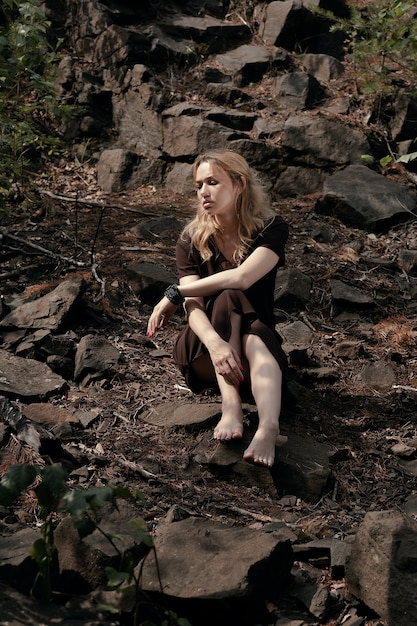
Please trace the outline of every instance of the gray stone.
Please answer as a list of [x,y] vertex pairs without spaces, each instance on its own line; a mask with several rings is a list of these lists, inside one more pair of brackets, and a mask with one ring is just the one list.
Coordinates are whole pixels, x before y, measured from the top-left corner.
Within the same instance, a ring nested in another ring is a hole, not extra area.
[[332,279],[330,283],[332,299],[334,303],[345,306],[363,307],[366,308],[375,304],[373,298],[367,293],[340,280]]
[[157,425],[163,427],[184,427],[190,430],[194,430],[212,426],[221,418],[221,404],[217,402],[198,404],[186,404],[182,401],[177,402],[172,402],[156,405],[153,409],[144,419],[148,423]]
[[323,193],[316,203],[315,210],[321,214],[337,216],[341,221],[350,226],[376,232],[384,231],[397,224],[411,219],[415,210],[416,195],[403,185],[379,174],[362,165],[352,165],[327,178],[323,187]]
[[168,172],[165,177],[165,186],[169,189],[176,193],[187,195],[194,191],[194,182],[192,172],[192,165],[185,163],[176,162]]
[[233,45],[239,48],[239,44],[250,40],[251,36],[251,32],[248,25],[240,23],[232,23],[223,21],[210,16],[199,17],[184,15],[180,15],[171,20],[165,20],[162,25],[163,29],[178,38],[178,35],[191,41],[199,43],[204,42],[207,46],[206,54],[215,54],[229,49]]
[[365,364],[360,372],[358,377],[361,383],[365,386],[378,391],[386,391],[390,390],[396,381],[395,373],[390,364],[380,361],[377,362]]
[[[239,623],[236,614],[232,620],[230,612],[233,605],[237,611],[239,607],[232,601],[239,599],[240,608],[257,612],[266,599],[277,596],[284,582],[288,577],[292,563],[292,552],[290,541],[286,538],[281,539],[279,531],[269,533],[256,531],[248,528],[228,527],[221,523],[202,518],[190,517],[184,520],[162,525],[157,532],[155,538],[155,546],[158,557],[158,564],[164,595],[188,599],[211,600],[215,609],[216,603],[228,613],[226,622],[224,614],[221,624]],[[144,590],[160,593],[160,582],[154,559],[148,558],[144,563],[142,583]],[[212,613],[211,623],[219,623]]]
[[206,119],[216,122],[228,128],[240,131],[251,131],[258,115],[254,113],[243,112],[225,109],[220,107],[215,107],[206,111],[205,115]]
[[97,182],[103,191],[110,192],[118,192],[123,190],[133,189],[146,184],[153,184],[160,185],[162,181],[164,167],[161,161],[144,157],[123,149],[110,149],[103,151],[97,164]]
[[64,281],[58,285],[55,289],[43,296],[35,300],[23,304],[16,309],[12,311],[4,318],[0,322],[0,327],[8,328],[43,329],[48,329],[57,331],[62,327],[76,305],[87,288],[86,282],[80,278]]
[[291,72],[275,78],[272,92],[277,104],[278,108],[287,111],[306,110],[304,109],[312,108],[323,101],[325,97],[324,91],[318,81],[311,75],[306,72]]
[[305,324],[301,321],[297,320],[297,321],[287,324],[280,324],[278,327],[279,333],[281,334],[285,341],[295,345],[303,345],[307,346],[311,344],[314,337],[312,330]]
[[281,197],[296,197],[309,195],[322,191],[324,180],[328,175],[320,169],[309,167],[287,165],[280,174],[271,191],[274,196]]
[[339,78],[344,73],[344,65],[337,59],[329,55],[323,54],[315,54],[309,53],[301,56],[301,61],[305,70],[312,75],[319,81],[328,83],[332,80]]
[[175,274],[168,271],[162,267],[153,263],[142,262],[144,263],[136,263],[128,267],[126,273],[129,284],[133,291],[139,295],[142,302],[154,306],[162,297],[165,290],[171,283],[176,282],[176,278]]
[[417,581],[417,522],[404,514],[397,510],[367,512],[356,534],[351,553],[346,565],[346,579],[350,592],[387,621],[388,626],[409,626],[414,622],[417,611],[417,597],[415,592]]
[[181,116],[177,118],[168,117],[163,120],[163,132],[164,138],[163,149],[166,154],[173,158],[179,159],[189,157],[196,157],[199,153],[210,149],[226,147],[229,141],[235,137],[233,131],[213,122],[206,121],[196,117]]
[[[317,117],[311,117],[305,114],[299,114],[291,117],[286,121],[282,138],[283,147],[300,160],[311,166],[322,167],[330,164],[340,166],[345,166],[351,163],[359,163],[362,155],[371,153],[367,138],[362,132],[356,129],[352,129],[338,121]],[[362,187],[355,181],[355,185],[350,181],[350,187],[354,186],[358,194]]]
[[233,80],[237,86],[244,86],[252,82],[259,82],[271,63],[272,58],[266,47],[259,45],[243,45],[222,55],[218,55],[215,59],[225,71],[233,75]]
[[84,335],[81,339],[78,345],[75,357],[74,379],[78,380],[87,376],[90,378],[100,378],[115,368],[120,358],[120,352],[111,343],[101,336],[91,335]]
[[55,373],[45,364],[34,359],[17,357],[4,350],[0,349],[0,393],[8,397],[15,397],[23,400],[46,399],[63,391],[66,386],[66,381],[60,376]]
[[275,307],[289,311],[304,307],[311,297],[312,281],[308,276],[299,270],[289,269],[285,269],[278,272],[276,281],[274,297]]

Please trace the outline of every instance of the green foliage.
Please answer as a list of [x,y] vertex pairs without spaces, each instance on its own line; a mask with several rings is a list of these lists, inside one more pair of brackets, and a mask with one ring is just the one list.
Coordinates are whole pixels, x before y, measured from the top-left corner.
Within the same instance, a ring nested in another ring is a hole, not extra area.
[[[140,622],[139,607],[140,573],[136,572],[138,558],[132,552],[121,547],[127,537],[122,535],[105,532],[100,524],[103,506],[118,511],[120,500],[136,504],[144,499],[139,491],[121,485],[117,486],[108,485],[86,489],[69,489],[66,484],[67,472],[59,465],[40,467],[18,464],[10,467],[0,481],[0,505],[9,507],[24,493],[30,489],[36,496],[39,508],[38,516],[43,522],[41,529],[41,537],[34,542],[29,555],[38,564],[38,570],[31,589],[32,595],[42,601],[49,601],[53,593],[52,571],[55,557],[54,529],[58,513],[69,514],[81,539],[98,530],[113,547],[118,557],[118,568],[109,566],[105,568],[109,588],[116,590],[123,595],[132,596],[135,602],[134,625],[155,626],[153,622]],[[152,551],[157,563],[157,557],[152,538],[144,521],[140,519],[132,522],[132,531],[138,543],[142,544]],[[171,611],[163,610],[159,622],[160,626],[191,626],[188,620],[179,617]],[[120,611],[116,605],[98,605],[99,610],[116,614]],[[143,559],[147,553],[145,549]]]
[[333,23],[331,29],[335,31],[342,31],[346,37],[347,60],[352,63],[359,92],[363,94],[383,94],[387,95],[397,92],[399,79],[404,88],[411,93],[415,90],[417,71],[417,18],[414,14],[415,9],[414,2],[397,0],[374,0],[361,10],[352,5],[350,18],[337,18],[330,12],[317,10]]
[[59,148],[60,142],[57,132],[58,120],[62,110],[58,108],[53,79],[57,52],[49,44],[47,35],[50,24],[40,7],[40,0],[3,0],[0,16],[4,25],[0,27],[0,213],[6,202],[8,193],[16,181],[23,183],[28,179],[34,158],[43,153],[55,153]]
[[[402,155],[398,155],[390,154],[385,156],[381,158],[378,162],[381,168],[384,168],[390,165],[395,164],[406,164],[411,162],[417,160],[417,152],[413,152],[406,154]],[[361,160],[363,164],[369,166],[373,166],[376,161],[374,157],[368,154],[360,155]]]

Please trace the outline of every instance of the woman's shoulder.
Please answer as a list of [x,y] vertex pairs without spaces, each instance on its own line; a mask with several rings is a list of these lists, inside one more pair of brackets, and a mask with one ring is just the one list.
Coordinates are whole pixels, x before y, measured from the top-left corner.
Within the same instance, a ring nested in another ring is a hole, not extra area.
[[278,214],[274,214],[267,219],[258,234],[262,236],[279,231],[288,231],[288,225],[282,217]]

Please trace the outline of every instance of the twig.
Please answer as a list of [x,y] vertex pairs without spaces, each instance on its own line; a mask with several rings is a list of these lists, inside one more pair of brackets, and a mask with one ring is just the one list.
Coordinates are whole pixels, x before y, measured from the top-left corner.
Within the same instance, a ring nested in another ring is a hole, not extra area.
[[411,392],[417,393],[417,388],[411,387],[413,386],[403,385],[398,385],[394,384],[396,385],[392,385],[392,389],[399,389]]
[[81,199],[75,196],[61,195],[55,194],[47,190],[38,189],[39,193],[47,196],[54,199],[66,202],[71,202],[75,203],[82,204],[93,207],[100,207],[109,209],[113,209],[122,210],[135,213],[147,217],[158,217],[158,214],[154,213],[146,212],[122,205],[112,204],[107,205],[102,203],[89,200]]
[[137,463],[129,461],[121,454],[117,459],[119,463],[131,470],[140,474],[143,478],[150,479],[156,479],[161,480],[161,477],[147,470],[141,465]]
[[34,243],[20,238],[16,236],[6,233],[4,237],[21,244],[25,245],[42,253],[53,258],[63,261],[67,263],[73,264],[79,267],[85,267],[86,264],[53,252]]
[[227,505],[227,508],[231,511],[245,516],[249,516],[258,521],[263,522],[281,522],[282,520],[270,516],[264,515],[254,512],[232,505]]

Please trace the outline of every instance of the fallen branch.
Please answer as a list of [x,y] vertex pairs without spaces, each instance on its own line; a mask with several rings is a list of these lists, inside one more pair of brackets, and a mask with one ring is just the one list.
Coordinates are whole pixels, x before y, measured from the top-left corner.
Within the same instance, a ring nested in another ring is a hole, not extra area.
[[22,245],[25,245],[46,255],[61,261],[72,264],[76,265],[78,267],[85,267],[86,264],[67,257],[63,256],[36,244],[32,242],[23,239],[14,235],[8,233],[4,233],[3,236],[9,239]]
[[81,199],[75,196],[61,195],[55,194],[49,191],[39,189],[39,194],[58,200],[66,202],[70,202],[74,203],[81,204],[93,207],[122,210],[140,215],[146,217],[159,217],[158,214],[141,211],[134,208],[128,207],[123,205],[111,204],[107,205],[100,202],[97,202],[90,200]]

